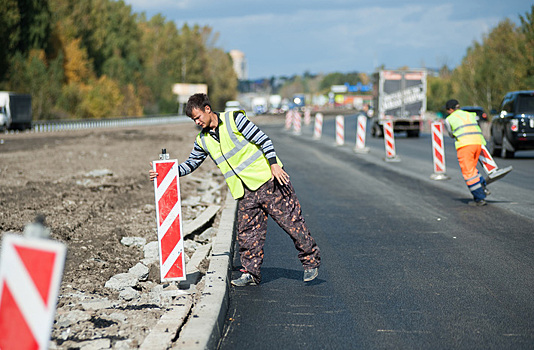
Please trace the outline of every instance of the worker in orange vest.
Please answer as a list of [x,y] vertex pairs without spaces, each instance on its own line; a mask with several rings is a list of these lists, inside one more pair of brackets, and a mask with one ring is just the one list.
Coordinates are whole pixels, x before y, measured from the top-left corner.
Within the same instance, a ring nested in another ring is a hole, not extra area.
[[446,126],[450,136],[456,139],[455,144],[457,152],[457,156],[463,177],[467,185],[473,196],[474,201],[468,203],[471,205],[482,206],[487,204],[485,199],[489,192],[486,188],[486,182],[483,176],[481,176],[476,168],[482,147],[486,142],[476,119],[476,114],[461,110],[458,100],[452,99],[446,102],[445,108],[448,114],[449,114],[445,121]]

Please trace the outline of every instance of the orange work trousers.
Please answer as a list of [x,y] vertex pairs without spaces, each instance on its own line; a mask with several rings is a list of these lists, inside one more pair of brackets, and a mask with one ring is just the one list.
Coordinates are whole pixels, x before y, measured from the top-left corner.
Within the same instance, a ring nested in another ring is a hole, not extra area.
[[476,200],[484,199],[486,196],[484,192],[485,180],[480,175],[476,167],[481,151],[481,145],[477,144],[467,145],[457,149],[457,156],[461,170],[463,176],[466,184]]

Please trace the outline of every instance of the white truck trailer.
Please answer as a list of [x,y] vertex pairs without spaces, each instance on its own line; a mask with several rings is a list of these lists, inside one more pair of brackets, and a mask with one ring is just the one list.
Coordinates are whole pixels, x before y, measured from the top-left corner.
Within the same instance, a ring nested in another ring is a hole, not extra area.
[[374,74],[374,102],[375,112],[372,123],[371,135],[375,137],[383,136],[383,123],[389,119],[393,122],[394,132],[406,132],[408,137],[418,137],[422,126],[423,115],[426,111],[427,73],[426,69],[408,69],[406,70],[381,70]]

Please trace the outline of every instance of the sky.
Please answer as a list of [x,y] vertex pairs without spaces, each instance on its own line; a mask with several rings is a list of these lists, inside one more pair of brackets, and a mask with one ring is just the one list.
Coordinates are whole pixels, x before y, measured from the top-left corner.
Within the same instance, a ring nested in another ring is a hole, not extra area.
[[534,2],[526,0],[376,0],[151,0],[124,0],[135,13],[145,13],[148,19],[158,13],[181,28],[185,24],[211,27],[219,36],[215,46],[227,52],[233,49],[242,51],[246,56],[249,79],[299,75],[307,72],[313,74],[340,72],[345,73],[354,72],[373,73],[379,65],[391,69],[407,66],[413,68],[439,68],[445,65],[452,69],[460,64],[468,49],[475,41],[480,43],[487,34],[506,18],[519,25],[521,16],[531,12]]

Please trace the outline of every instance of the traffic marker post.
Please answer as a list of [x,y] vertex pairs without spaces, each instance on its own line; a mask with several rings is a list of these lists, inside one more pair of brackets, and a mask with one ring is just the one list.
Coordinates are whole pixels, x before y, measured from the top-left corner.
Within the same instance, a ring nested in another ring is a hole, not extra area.
[[296,135],[301,135],[302,116],[301,115],[298,111],[295,111],[293,114],[293,133]]
[[447,180],[451,178],[446,175],[446,170],[445,157],[443,137],[443,124],[440,122],[434,122],[431,124],[432,144],[433,163],[434,173],[430,177],[431,179],[436,180]]
[[490,153],[484,145],[482,145],[482,149],[479,158],[479,162],[482,166],[487,175],[486,182],[488,184],[495,181],[500,179],[506,175],[513,170],[512,165],[502,169],[498,168],[497,164],[492,157]]
[[313,139],[318,140],[321,138],[322,132],[323,121],[323,117],[322,113],[318,113],[315,115],[314,132]]
[[369,152],[369,148],[365,146],[366,135],[366,131],[367,117],[363,115],[359,115],[357,119],[357,128],[356,145],[354,151],[357,153],[367,153]]
[[63,243],[36,236],[22,236],[14,234],[5,234],[3,238],[0,265],[0,349],[47,349],[53,325],[58,294],[64,267],[66,247]]
[[338,115],[335,120],[336,124],[336,146],[340,146],[344,145],[344,118],[342,115]]
[[311,113],[309,109],[310,108],[305,108],[304,113],[304,123],[307,127],[310,124],[311,120]]
[[401,160],[396,154],[394,134],[393,123],[390,119],[389,121],[384,122],[383,126],[384,132],[385,150],[386,154],[385,161],[392,162],[397,162]]
[[159,174],[154,181],[159,252],[160,262],[160,278],[162,282],[167,281],[180,281],[186,279],[186,274],[185,257],[183,236],[180,193],[179,182],[178,161],[175,159],[169,161],[169,156],[164,148],[159,161],[153,161],[153,170]]
[[285,130],[290,130],[293,122],[293,110],[289,110],[286,114],[285,125]]

